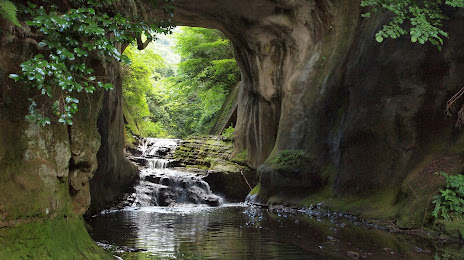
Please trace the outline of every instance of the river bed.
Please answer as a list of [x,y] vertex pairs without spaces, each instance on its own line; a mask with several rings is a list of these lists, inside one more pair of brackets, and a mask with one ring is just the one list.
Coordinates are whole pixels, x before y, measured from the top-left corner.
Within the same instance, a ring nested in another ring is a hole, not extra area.
[[[300,212],[290,212],[278,211],[239,204],[226,204],[219,207],[213,207],[198,205],[180,205],[172,207],[147,207],[110,211],[92,218],[88,223],[91,227],[91,234],[94,240],[112,246],[115,252],[124,259],[441,259],[442,254],[436,252],[437,246],[430,240],[403,234],[396,234],[373,228],[358,222],[340,218],[323,219]],[[128,252],[127,248],[143,249],[137,252]]]
[[389,232],[369,224],[356,217],[327,212],[320,209],[295,210],[286,208],[263,208],[245,204],[228,204],[220,197],[212,193],[208,183],[193,173],[182,172],[170,169],[172,154],[181,140],[146,138],[140,146],[138,156],[131,159],[136,162],[142,162],[140,176],[133,193],[127,195],[120,205],[118,210],[107,210],[88,220],[89,231],[94,240],[107,250],[124,259],[248,259],[252,260],[261,259],[267,260],[272,259],[455,259],[449,257],[444,245],[432,240],[406,234]]

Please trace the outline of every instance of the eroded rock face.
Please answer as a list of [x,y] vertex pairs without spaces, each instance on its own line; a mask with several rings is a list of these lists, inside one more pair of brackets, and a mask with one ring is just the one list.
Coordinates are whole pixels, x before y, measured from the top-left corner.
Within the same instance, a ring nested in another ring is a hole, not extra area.
[[114,89],[104,93],[101,112],[98,117],[97,127],[101,137],[101,146],[97,153],[98,167],[90,183],[90,191],[92,202],[88,214],[94,214],[111,205],[117,201],[131,186],[134,182],[138,173],[137,167],[128,160],[124,153],[124,123],[122,107],[122,84],[120,63],[114,61],[102,68],[100,73],[106,75],[110,75]]
[[[284,151],[302,151],[312,158],[309,163],[295,167],[295,176],[301,177],[304,192],[299,195],[315,193],[314,181],[320,182],[320,186],[328,186],[336,194],[372,194],[380,190],[399,189],[413,180],[419,188],[437,182],[432,172],[441,169],[439,165],[421,179],[416,173],[432,161],[437,160],[445,153],[452,153],[460,134],[454,127],[454,119],[446,119],[443,112],[447,100],[462,87],[464,61],[463,13],[450,13],[451,20],[444,25],[451,36],[440,53],[435,47],[410,43],[408,39],[388,40],[380,44],[375,41],[374,35],[388,20],[384,15],[362,20],[359,2],[353,1],[233,1],[197,1],[175,0],[176,16],[183,24],[219,28],[234,42],[237,59],[242,72],[242,84],[239,101],[236,131],[235,156],[245,150],[251,167],[266,163],[259,169],[261,182],[260,200],[265,202],[274,195],[292,190],[292,177],[272,166],[272,162]],[[304,173],[308,167],[320,169],[318,176],[310,178]],[[406,196],[413,196],[409,188],[398,192]],[[446,151],[436,147],[448,147]]]
[[[453,171],[463,158],[451,156],[462,152],[456,141],[462,136],[454,127],[454,120],[446,120],[443,114],[445,103],[461,86],[464,79],[463,20],[463,13],[453,13],[444,28],[451,36],[440,53],[432,46],[413,45],[406,39],[388,40],[381,44],[375,42],[374,34],[386,21],[385,17],[376,17],[366,20],[360,18],[361,10],[357,1],[314,1],[298,0],[280,1],[252,0],[246,1],[174,0],[177,20],[186,25],[219,28],[232,40],[242,75],[242,84],[239,95],[234,156],[247,154],[247,163],[260,171],[261,185],[257,199],[268,203],[272,196],[294,192],[295,179],[299,179],[298,196],[307,196],[326,185],[336,195],[354,194],[367,196],[380,190],[395,190],[395,197],[407,202],[420,189],[426,194],[433,193],[428,183],[438,183],[432,173],[443,168],[440,162],[447,161],[446,170]],[[26,41],[18,39],[10,43],[2,42],[0,48],[0,120],[7,123],[0,125],[1,193],[8,195],[0,197],[0,219],[3,226],[34,216],[42,217],[55,214],[81,214],[89,205],[89,189],[93,196],[92,210],[97,210],[116,198],[129,184],[135,170],[123,157],[123,122],[121,110],[121,87],[118,64],[110,64],[99,69],[102,75],[109,75],[116,87],[115,91],[91,97],[92,109],[80,111],[74,127],[53,126],[38,129],[23,122],[28,108],[27,98],[35,95],[30,89],[17,89],[7,76],[17,71],[21,59],[36,52]],[[296,161],[285,151],[295,151],[307,160],[297,160],[290,172],[284,163]],[[417,208],[424,211],[428,198],[424,195],[424,201],[417,202]],[[87,183],[99,161],[91,186]]]
[[[334,4],[330,1],[283,1],[277,2],[256,0],[241,3],[218,1],[175,1],[177,17],[186,24],[219,28],[234,42],[236,57],[242,72],[242,87],[239,96],[236,147],[236,153],[247,150],[249,166],[255,167],[264,162],[276,146],[280,149],[297,149],[305,137],[305,133],[307,121],[306,114],[308,110],[305,103],[312,103],[304,96],[311,92],[316,92],[319,86],[311,86],[311,81],[324,76],[316,74],[321,68],[321,60],[328,64],[327,59],[332,57],[338,61],[350,47],[345,43],[351,39],[358,23],[359,5],[347,2]],[[279,135],[285,135],[286,139],[276,143]],[[327,49],[323,55],[323,45]]]
[[[73,119],[74,125],[69,127],[59,124],[53,124],[45,127],[28,123],[24,118],[28,113],[29,97],[38,95],[34,90],[19,86],[7,77],[11,73],[16,73],[19,68],[19,64],[28,56],[37,52],[36,46],[24,39],[15,38],[10,42],[3,42],[0,46],[0,119],[2,123],[0,127],[0,175],[1,181],[0,190],[2,194],[0,198],[0,227],[7,227],[17,224],[34,222],[40,219],[50,219],[74,216],[79,217],[86,211],[90,204],[89,183],[97,166],[96,154],[100,146],[100,136],[96,127],[97,115],[100,108],[99,102],[102,94],[97,93],[90,97],[82,96],[82,109]],[[93,102],[92,111],[87,102]]]
[[220,136],[204,136],[202,137],[191,137],[181,142],[180,146],[176,149],[173,157],[176,165],[181,167],[176,167],[176,170],[194,172],[200,175],[207,175],[202,179],[209,184],[213,193],[221,195],[227,202],[243,202],[250,191],[250,188],[255,186],[257,182],[256,172],[248,167],[243,165],[238,165],[242,162],[234,162],[230,161],[230,157],[233,151],[233,147],[232,143]]

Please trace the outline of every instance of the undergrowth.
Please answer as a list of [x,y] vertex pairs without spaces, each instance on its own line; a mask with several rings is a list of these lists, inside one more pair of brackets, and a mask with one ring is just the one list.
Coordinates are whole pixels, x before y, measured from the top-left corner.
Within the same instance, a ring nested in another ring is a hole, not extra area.
[[446,220],[453,220],[453,218],[462,218],[464,211],[464,175],[460,174],[454,175],[449,175],[444,172],[434,173],[445,177],[447,182],[446,189],[440,191],[441,194],[434,197],[434,201],[435,207],[432,214],[435,218],[442,218]]
[[232,140],[234,140],[234,136],[235,128],[232,126],[227,127],[229,128],[224,129],[221,135],[228,140],[234,141]]

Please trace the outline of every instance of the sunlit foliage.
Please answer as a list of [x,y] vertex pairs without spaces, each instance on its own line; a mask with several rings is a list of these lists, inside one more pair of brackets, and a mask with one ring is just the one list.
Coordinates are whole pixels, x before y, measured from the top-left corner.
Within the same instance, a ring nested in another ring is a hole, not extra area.
[[[239,70],[234,59],[232,45],[220,31],[201,28],[194,28],[184,27],[175,33],[171,39],[174,50],[181,58],[177,65],[167,62],[176,60],[173,53],[166,51],[165,45],[158,44],[143,53],[129,49],[126,54],[134,61],[130,67],[133,72],[124,79],[124,96],[129,106],[130,114],[134,115],[146,123],[147,119],[156,124],[158,133],[151,131],[150,133],[160,137],[168,134],[180,138],[195,134],[207,134],[212,127],[215,118],[231,88],[239,79]],[[142,79],[146,70],[150,71],[149,77]],[[148,84],[154,88],[142,86],[141,84]],[[147,115],[147,105],[150,115]],[[144,93],[144,99],[140,93]],[[141,122],[135,124],[141,126]],[[134,111],[140,109],[139,113]]]
[[79,101],[76,97],[76,92],[92,93],[99,88],[106,89],[112,89],[112,85],[96,75],[92,67],[88,63],[93,59],[97,59],[103,63],[114,59],[127,63],[131,62],[128,58],[120,53],[117,43],[133,42],[143,36],[148,39],[152,39],[155,32],[162,33],[168,32],[171,27],[170,20],[142,19],[137,12],[145,9],[146,4],[139,1],[126,2],[114,0],[70,0],[60,6],[59,2],[41,1],[37,4],[30,2],[26,6],[18,5],[21,16],[25,19],[25,23],[31,30],[38,48],[43,51],[21,64],[21,71],[10,75],[12,79],[26,86],[37,89],[38,95],[30,99],[29,115],[25,117],[31,121],[44,125],[49,124],[54,119],[63,124],[72,124],[72,117],[78,110]]

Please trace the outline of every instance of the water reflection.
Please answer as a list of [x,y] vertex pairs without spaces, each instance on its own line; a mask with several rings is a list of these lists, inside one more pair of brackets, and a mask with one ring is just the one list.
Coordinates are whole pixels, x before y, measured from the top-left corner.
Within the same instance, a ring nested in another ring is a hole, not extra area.
[[142,248],[147,251],[120,254],[125,259],[322,259],[350,259],[354,258],[375,259],[432,259],[436,248],[429,241],[407,236],[393,234],[353,223],[343,219],[319,220],[305,214],[278,212],[240,205],[229,205],[215,208],[191,205],[179,207],[146,207],[135,210],[126,210],[116,211],[93,218],[89,223],[92,228],[91,234],[96,241],[103,241],[112,245]]

